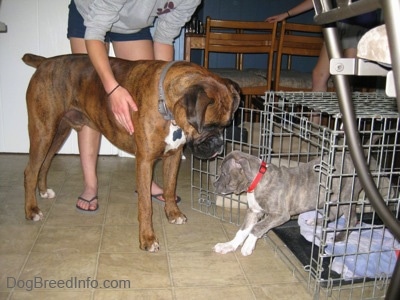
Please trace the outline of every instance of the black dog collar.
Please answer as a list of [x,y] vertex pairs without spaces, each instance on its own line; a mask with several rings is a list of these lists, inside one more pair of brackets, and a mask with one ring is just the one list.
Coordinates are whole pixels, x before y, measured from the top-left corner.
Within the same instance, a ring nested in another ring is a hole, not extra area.
[[163,83],[167,72],[172,65],[178,61],[172,61],[167,64],[164,67],[160,76],[159,83],[158,87],[159,91],[158,110],[165,120],[173,120],[174,118],[170,110],[167,108],[165,100],[165,96],[163,87]]

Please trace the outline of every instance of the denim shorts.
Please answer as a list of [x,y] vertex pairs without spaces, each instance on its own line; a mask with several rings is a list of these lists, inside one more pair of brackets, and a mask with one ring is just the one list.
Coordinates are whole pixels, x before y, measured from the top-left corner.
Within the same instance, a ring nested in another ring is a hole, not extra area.
[[358,25],[348,24],[344,22],[337,22],[337,27],[343,50],[353,48],[357,49],[357,47],[358,43],[361,38],[369,29],[366,28]]
[[[67,35],[68,38],[84,38],[85,34],[86,28],[84,24],[84,20],[80,13],[79,13],[73,0],[72,0],[69,6],[68,24]],[[105,38],[105,42],[122,41],[150,40],[152,40],[152,36],[150,32],[150,27],[147,27],[136,33],[128,34],[124,34],[111,32],[107,32]]]

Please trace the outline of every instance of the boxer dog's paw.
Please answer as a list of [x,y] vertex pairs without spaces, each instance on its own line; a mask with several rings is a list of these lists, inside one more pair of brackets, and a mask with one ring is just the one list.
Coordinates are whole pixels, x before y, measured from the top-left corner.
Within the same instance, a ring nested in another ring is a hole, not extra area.
[[228,242],[224,243],[220,243],[216,244],[213,248],[213,251],[217,253],[224,254],[231,252],[233,252],[237,249],[236,248],[231,242]]
[[50,199],[55,197],[55,193],[54,190],[50,189],[47,189],[47,191],[43,193],[40,192],[40,193],[41,198],[46,198]]
[[141,243],[140,248],[143,250],[150,252],[157,252],[161,249],[160,248],[159,244],[157,240],[152,241],[154,242],[149,242]]
[[247,256],[251,255],[253,251],[255,248],[256,243],[258,239],[255,235],[251,234],[250,234],[243,245],[241,249],[241,252],[243,256]]
[[160,249],[159,243],[156,241],[151,245],[149,245],[151,246],[147,248],[147,251],[152,252],[158,252]]
[[27,213],[26,218],[26,219],[34,221],[39,221],[43,220],[44,216],[43,214],[38,207],[35,207],[31,209],[30,213]]
[[166,215],[169,222],[169,223],[174,224],[181,225],[186,223],[187,221],[187,217],[182,213],[178,210],[179,211],[173,211],[167,212],[166,210]]
[[168,221],[172,224],[175,224],[180,225],[184,224],[188,221],[187,220],[186,216],[182,214],[182,215],[174,219]]
[[39,221],[43,220],[44,217],[42,212],[37,213],[39,214],[35,214],[32,220],[35,221]]

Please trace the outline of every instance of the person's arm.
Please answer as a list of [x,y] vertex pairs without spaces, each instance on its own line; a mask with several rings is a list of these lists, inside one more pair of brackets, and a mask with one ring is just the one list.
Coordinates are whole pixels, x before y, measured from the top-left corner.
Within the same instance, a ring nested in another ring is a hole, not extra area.
[[131,117],[131,110],[136,111],[138,110],[136,104],[127,90],[121,86],[119,84],[116,80],[112,71],[105,45],[102,41],[96,40],[86,40],[86,46],[88,54],[95,69],[101,80],[110,102],[112,111],[117,121],[131,134],[134,132],[134,129]]
[[179,35],[181,31],[183,26],[189,21],[201,1],[199,0],[180,0],[175,2],[175,7],[171,11],[159,15],[156,21],[154,35],[153,34],[155,55],[156,59],[169,60],[173,60],[173,43],[175,38]]
[[266,19],[265,21],[271,23],[278,22],[286,19],[286,18],[295,16],[303,13],[312,9],[313,7],[313,1],[311,0],[306,0],[304,1],[298,5],[280,14],[272,16]]

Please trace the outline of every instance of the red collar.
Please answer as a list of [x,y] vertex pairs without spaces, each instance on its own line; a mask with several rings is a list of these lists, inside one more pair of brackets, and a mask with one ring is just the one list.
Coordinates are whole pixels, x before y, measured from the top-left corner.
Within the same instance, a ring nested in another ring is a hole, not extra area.
[[249,187],[247,191],[249,193],[253,192],[259,182],[264,174],[265,174],[267,170],[267,166],[266,162],[262,161],[260,166],[259,171],[253,181]]

